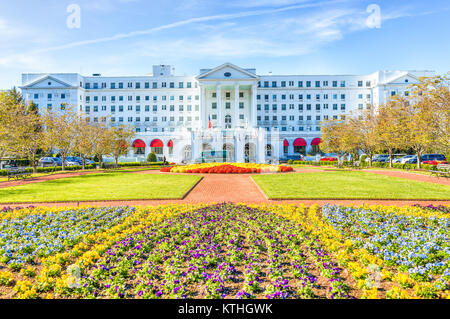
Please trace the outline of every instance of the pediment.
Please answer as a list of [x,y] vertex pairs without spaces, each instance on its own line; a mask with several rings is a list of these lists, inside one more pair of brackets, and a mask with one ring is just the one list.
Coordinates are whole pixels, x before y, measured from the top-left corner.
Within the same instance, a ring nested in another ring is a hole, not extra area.
[[198,80],[218,80],[216,79],[225,80],[231,80],[242,79],[255,80],[259,79],[257,75],[247,70],[241,68],[230,63],[226,63],[211,70],[206,70],[197,77]]
[[56,77],[50,75],[46,75],[33,81],[22,87],[23,88],[70,88],[73,86],[72,85],[61,80],[56,78]]
[[415,76],[409,73],[405,73],[405,74],[395,77],[392,78],[387,80],[384,84],[401,84],[405,85],[417,83],[419,82],[419,79]]

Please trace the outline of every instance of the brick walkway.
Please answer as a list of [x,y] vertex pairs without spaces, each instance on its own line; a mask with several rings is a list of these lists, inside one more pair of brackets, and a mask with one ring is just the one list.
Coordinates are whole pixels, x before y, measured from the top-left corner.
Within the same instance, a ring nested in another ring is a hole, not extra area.
[[[447,201],[428,201],[406,200],[326,200],[268,200],[256,184],[251,178],[251,175],[217,174],[200,174],[205,178],[182,200],[148,200],[116,201],[81,202],[59,203],[22,204],[10,205],[5,205],[10,207],[23,206],[51,206],[68,207],[88,205],[91,206],[116,206],[131,205],[152,206],[175,203],[207,203],[232,202],[237,203],[241,202],[252,203],[281,204],[303,204],[308,205],[317,204],[321,205],[330,204],[350,205],[354,204],[387,205],[404,206],[417,204],[426,205],[450,205],[450,199]],[[416,180],[416,176],[421,177],[417,174],[403,173],[402,176],[392,175],[397,177],[408,178]],[[297,169],[295,173],[312,172],[321,171],[316,169]],[[144,171],[135,173],[146,174],[167,174],[157,171]],[[433,177],[423,176],[425,178],[432,178],[434,182],[438,182]],[[0,204],[0,208],[4,206]]]

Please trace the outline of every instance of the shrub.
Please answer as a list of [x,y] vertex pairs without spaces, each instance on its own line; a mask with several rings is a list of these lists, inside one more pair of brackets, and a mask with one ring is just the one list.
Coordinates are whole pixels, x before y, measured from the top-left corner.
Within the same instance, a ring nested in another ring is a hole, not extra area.
[[157,160],[156,154],[154,152],[150,152],[152,153],[149,153],[147,158],[147,162],[156,162]]

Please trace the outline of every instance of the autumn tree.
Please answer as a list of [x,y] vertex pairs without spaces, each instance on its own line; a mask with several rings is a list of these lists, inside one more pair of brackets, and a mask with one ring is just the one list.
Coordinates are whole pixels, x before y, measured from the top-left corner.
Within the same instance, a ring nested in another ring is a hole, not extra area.
[[66,110],[62,111],[53,112],[49,111],[44,116],[44,122],[46,129],[45,139],[49,148],[53,148],[57,150],[61,156],[62,164],[62,170],[65,171],[65,160],[75,149],[77,133],[77,124],[79,120],[79,116],[70,110]]
[[33,102],[26,108],[25,112],[16,114],[14,122],[14,130],[11,135],[11,137],[14,142],[14,153],[20,156],[28,159],[34,173],[36,173],[39,159],[38,155],[43,151],[47,149],[47,147],[43,125],[43,120],[37,111]]
[[133,128],[121,125],[123,126],[113,127],[110,130],[110,131],[113,138],[112,149],[111,155],[114,157],[116,164],[118,164],[118,158],[123,155],[127,154],[131,140],[135,135]]
[[333,119],[333,120],[324,121],[321,129],[322,133],[321,140],[322,138],[321,148],[327,152],[336,153],[341,161],[341,157],[345,155],[348,150],[348,145],[346,144],[347,138],[345,137],[347,128],[344,120]]
[[95,148],[96,127],[88,122],[83,117],[79,117],[74,125],[76,126],[75,134],[75,138],[74,151],[79,154],[82,160],[82,169],[85,170],[86,168],[86,161],[87,157],[94,154]]
[[406,145],[406,138],[405,129],[408,124],[408,115],[407,110],[408,100],[400,96],[396,96],[389,99],[386,103],[379,106],[378,109],[376,124],[376,132],[378,149],[381,151],[387,151],[389,155],[389,165],[392,169],[393,165],[392,161],[393,159],[394,150],[404,148]]
[[372,167],[372,163],[373,157],[378,147],[377,138],[378,134],[377,129],[377,115],[370,105],[366,110],[362,111],[358,116],[351,119],[352,122],[355,129],[355,138],[358,144],[358,148],[368,156],[369,162],[369,166]]
[[[437,76],[430,78],[422,78],[419,83],[412,85],[411,104],[409,111],[412,117],[412,121],[409,129],[414,129],[409,132],[411,140],[410,146],[421,156],[425,150],[439,151],[447,154],[450,150],[450,92],[449,90],[450,82],[448,77]],[[416,129],[411,126],[418,125]]]

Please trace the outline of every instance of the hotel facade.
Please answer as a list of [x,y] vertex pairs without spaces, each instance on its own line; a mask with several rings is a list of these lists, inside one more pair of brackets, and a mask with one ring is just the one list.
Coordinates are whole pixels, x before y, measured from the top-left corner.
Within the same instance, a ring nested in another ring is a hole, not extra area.
[[132,125],[136,134],[128,155],[120,160],[125,161],[144,161],[150,152],[155,152],[160,159],[165,156],[168,161],[189,163],[203,160],[218,161],[222,159],[231,162],[276,162],[281,158],[317,152],[320,146],[321,122],[330,119],[338,119],[350,114],[354,114],[371,106],[376,108],[394,94],[408,94],[409,86],[418,82],[420,76],[434,76],[434,71],[380,71],[367,75],[257,75],[256,69],[244,69],[228,62],[213,69],[201,69],[198,76],[176,76],[171,65],[153,65],[153,73],[145,76],[104,77],[99,74],[85,76],[75,73],[23,74],[21,87],[24,98],[37,104],[40,111],[65,109],[69,106],[93,122],[106,122],[110,125]]

